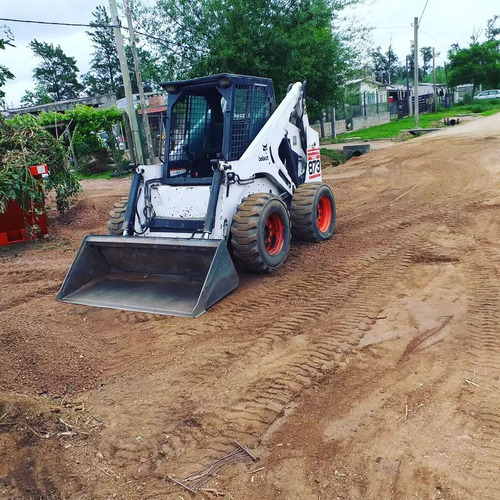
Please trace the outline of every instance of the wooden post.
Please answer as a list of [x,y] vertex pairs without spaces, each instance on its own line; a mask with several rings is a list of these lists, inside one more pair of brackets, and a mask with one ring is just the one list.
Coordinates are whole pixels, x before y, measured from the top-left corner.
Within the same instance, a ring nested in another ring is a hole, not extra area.
[[336,139],[336,111],[335,107],[332,107],[331,118],[331,137],[335,139]]

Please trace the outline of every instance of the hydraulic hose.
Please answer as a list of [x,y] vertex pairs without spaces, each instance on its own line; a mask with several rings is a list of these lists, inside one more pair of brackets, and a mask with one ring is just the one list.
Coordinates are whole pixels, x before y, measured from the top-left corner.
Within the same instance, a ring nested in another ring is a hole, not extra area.
[[135,217],[137,206],[137,197],[142,175],[136,171],[134,173],[129,193],[127,208],[126,210],[124,224],[124,236],[130,235],[134,235]]

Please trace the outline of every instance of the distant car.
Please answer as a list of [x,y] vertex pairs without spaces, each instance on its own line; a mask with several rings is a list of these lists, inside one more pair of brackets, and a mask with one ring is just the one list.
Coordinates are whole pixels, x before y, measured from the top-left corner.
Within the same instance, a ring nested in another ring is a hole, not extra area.
[[495,99],[500,98],[500,90],[496,89],[491,89],[493,90],[487,90],[483,91],[477,95],[474,99]]

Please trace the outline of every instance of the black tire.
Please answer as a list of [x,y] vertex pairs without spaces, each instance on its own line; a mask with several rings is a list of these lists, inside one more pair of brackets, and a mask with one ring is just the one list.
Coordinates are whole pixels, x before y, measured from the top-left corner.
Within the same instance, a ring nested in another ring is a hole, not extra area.
[[299,186],[292,197],[291,212],[292,233],[295,238],[305,241],[318,242],[329,239],[333,234],[335,230],[335,203],[333,194],[329,186],[323,183],[306,183]]
[[114,208],[110,212],[110,217],[107,222],[108,230],[109,235],[121,236],[123,234],[125,215],[127,206],[128,198],[122,198],[119,202],[115,203]]
[[256,273],[268,273],[279,267],[286,259],[290,246],[291,233],[290,220],[286,206],[278,196],[265,193],[257,193],[244,198],[238,206],[232,222],[231,235],[232,248],[235,261],[247,270]]

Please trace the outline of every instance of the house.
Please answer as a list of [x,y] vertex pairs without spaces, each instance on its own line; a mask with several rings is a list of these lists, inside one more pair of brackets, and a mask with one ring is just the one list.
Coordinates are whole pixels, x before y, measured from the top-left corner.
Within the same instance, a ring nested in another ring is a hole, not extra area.
[[361,78],[349,81],[346,84],[346,103],[356,105],[354,104],[363,105],[374,105],[388,102],[387,95],[387,86],[373,79]]
[[344,103],[336,105],[334,110],[328,111],[319,122],[313,125],[313,128],[319,132],[321,137],[332,135],[332,123],[334,123],[334,133],[339,134],[372,126],[384,123],[388,123],[390,119],[387,86],[379,82],[372,78],[367,77],[349,81],[345,86],[345,94]]
[[[471,84],[467,84],[459,85],[455,88],[454,95],[454,102],[458,103],[460,100],[464,99],[467,95],[471,96],[473,92],[474,87],[472,83]],[[478,85],[475,89],[476,94],[482,91],[482,85]]]

